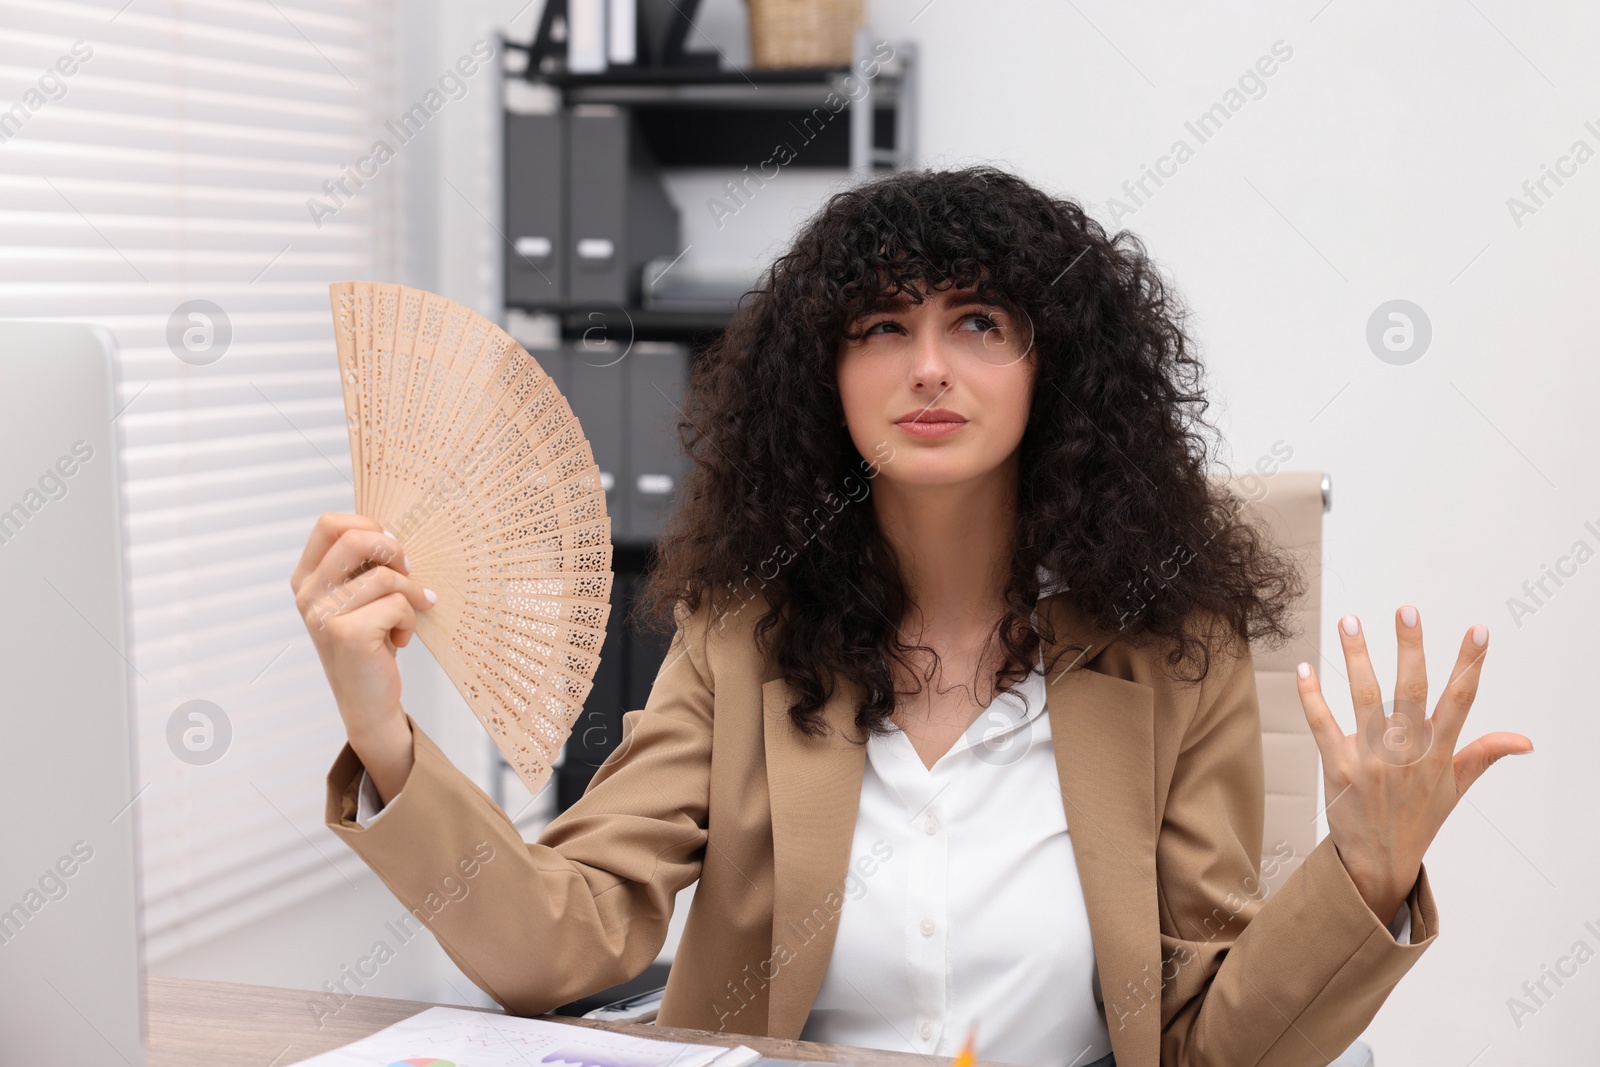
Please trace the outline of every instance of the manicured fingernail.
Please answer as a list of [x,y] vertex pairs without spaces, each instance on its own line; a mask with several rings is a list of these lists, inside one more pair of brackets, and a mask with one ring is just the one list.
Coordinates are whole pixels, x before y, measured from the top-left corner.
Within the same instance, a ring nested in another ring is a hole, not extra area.
[[1357,619],[1354,615],[1348,615],[1342,619],[1342,627],[1347,636],[1355,636],[1359,631],[1359,623]]
[[1472,639],[1475,645],[1482,648],[1486,643],[1488,639],[1488,628],[1483,624],[1477,624],[1472,631]]
[[1310,676],[1311,670],[1309,663],[1303,661],[1298,664],[1296,669],[1299,677],[1303,679]]
[[395,535],[386,528],[383,529],[384,534],[394,539]]
[[1415,608],[1410,606],[1406,606],[1401,609],[1401,618],[1404,625],[1408,628],[1415,628],[1417,624],[1417,612]]
[[423,592],[426,598],[431,604],[437,602],[437,595],[430,588],[424,588]]

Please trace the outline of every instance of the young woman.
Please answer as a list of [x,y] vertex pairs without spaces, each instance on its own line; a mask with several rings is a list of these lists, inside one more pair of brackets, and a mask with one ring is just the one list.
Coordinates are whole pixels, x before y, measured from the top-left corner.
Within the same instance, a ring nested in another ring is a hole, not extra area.
[[[535,1014],[637,975],[659,953],[678,890],[698,882],[658,1022],[950,1055],[975,1023],[983,1058],[1044,1067],[1326,1064],[1353,1041],[1438,930],[1422,855],[1464,790],[1499,756],[1532,748],[1521,734],[1493,733],[1455,751],[1486,653],[1486,627],[1470,629],[1431,718],[1419,620],[1412,606],[1396,612],[1398,713],[1389,719],[1355,618],[1338,630],[1358,719],[1372,729],[1346,737],[1333,720],[1314,669],[1302,664],[1298,691],[1323,757],[1330,834],[1268,900],[1259,899],[1264,777],[1250,641],[1283,639],[1301,578],[1208,482],[1200,372],[1178,306],[1134,237],[1108,235],[1078,207],[993,168],[894,174],[832,197],[696,365],[680,430],[695,467],[660,545],[646,603],[674,636],[645,708],[627,713],[623,737],[582,798],[529,844],[401,708],[395,654],[432,598],[407,576],[402,546],[363,516],[323,515],[292,578],[349,735],[328,777],[327,822],[422,920],[469,977],[512,1013]],[[338,613],[314,626],[318,600],[340,584]]]

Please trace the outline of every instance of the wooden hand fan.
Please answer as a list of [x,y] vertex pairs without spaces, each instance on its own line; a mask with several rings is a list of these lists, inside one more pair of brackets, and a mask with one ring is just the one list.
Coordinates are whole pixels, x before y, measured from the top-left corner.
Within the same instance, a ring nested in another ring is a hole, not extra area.
[[598,467],[578,421],[554,382],[524,348],[486,318],[436,294],[397,285],[339,281],[329,290],[351,452],[356,512],[377,520],[401,542],[411,577],[438,594],[437,604],[417,614],[416,632],[532,793],[542,788],[592,686],[609,614],[612,579],[611,529]]

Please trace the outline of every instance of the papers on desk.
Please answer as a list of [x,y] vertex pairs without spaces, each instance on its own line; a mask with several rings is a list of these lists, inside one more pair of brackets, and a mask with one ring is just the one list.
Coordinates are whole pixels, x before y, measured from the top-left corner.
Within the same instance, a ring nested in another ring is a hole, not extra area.
[[297,1062],[308,1067],[534,1067],[548,1063],[557,1067],[748,1067],[761,1057],[748,1046],[726,1047],[641,1038],[594,1028],[448,1007],[434,1007],[341,1048]]

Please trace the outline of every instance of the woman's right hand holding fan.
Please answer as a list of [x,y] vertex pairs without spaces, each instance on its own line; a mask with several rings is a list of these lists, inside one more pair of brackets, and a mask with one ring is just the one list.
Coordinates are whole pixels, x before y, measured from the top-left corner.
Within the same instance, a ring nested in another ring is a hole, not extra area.
[[352,749],[361,760],[385,804],[400,791],[412,764],[412,738],[400,701],[401,685],[395,650],[406,645],[415,632],[416,612],[429,610],[437,598],[411,578],[398,541],[375,520],[356,514],[327,512],[319,517],[290,580],[298,607],[317,650],[338,705]]

